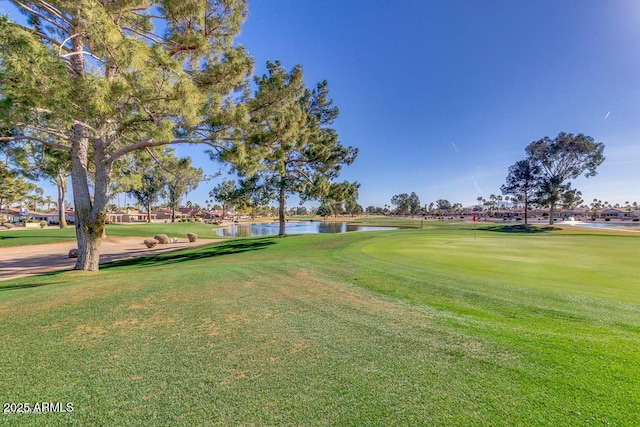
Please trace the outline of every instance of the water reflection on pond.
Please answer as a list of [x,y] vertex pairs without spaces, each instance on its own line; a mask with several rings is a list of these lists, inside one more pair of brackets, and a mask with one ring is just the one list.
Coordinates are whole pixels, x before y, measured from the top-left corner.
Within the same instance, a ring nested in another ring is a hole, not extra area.
[[[341,233],[359,231],[394,230],[398,227],[370,226],[351,224],[347,222],[334,222],[312,221],[296,222],[286,222],[286,234],[308,234],[331,233]],[[234,224],[226,228],[214,230],[217,235],[227,237],[250,237],[278,235],[279,231],[279,224],[277,221],[270,223],[248,224]]]

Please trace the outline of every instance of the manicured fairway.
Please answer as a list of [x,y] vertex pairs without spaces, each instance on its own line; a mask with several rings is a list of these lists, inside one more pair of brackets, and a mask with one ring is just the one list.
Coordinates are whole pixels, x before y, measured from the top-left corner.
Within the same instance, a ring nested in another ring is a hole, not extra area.
[[470,226],[440,224],[428,229],[235,240],[133,262],[129,260],[109,265],[98,274],[74,272],[3,282],[0,286],[0,397],[3,402],[73,402],[74,413],[34,415],[0,415],[0,425],[353,425],[524,426],[637,425],[640,421],[640,298],[638,293],[640,268],[634,257],[640,247],[640,236],[630,233],[575,231],[520,233],[498,227],[492,231],[479,227],[475,237]]

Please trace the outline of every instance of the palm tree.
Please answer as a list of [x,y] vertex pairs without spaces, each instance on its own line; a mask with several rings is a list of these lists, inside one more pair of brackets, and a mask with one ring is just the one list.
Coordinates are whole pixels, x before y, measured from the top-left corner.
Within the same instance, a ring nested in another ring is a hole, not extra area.
[[496,194],[491,194],[489,198],[490,200],[490,211],[494,209],[497,205],[498,196],[494,195]]
[[53,200],[51,196],[47,196],[43,199],[43,203],[47,205],[47,211],[50,211],[51,209],[51,205],[53,204],[57,205],[57,203]]

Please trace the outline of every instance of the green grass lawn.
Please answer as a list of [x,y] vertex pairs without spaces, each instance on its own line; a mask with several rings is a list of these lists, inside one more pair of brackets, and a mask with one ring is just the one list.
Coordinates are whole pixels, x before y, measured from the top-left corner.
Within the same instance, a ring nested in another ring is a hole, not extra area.
[[231,240],[185,251],[107,265],[100,273],[67,272],[0,283],[0,397],[3,402],[73,402],[74,413],[35,415],[0,415],[0,425],[353,425],[524,426],[637,425],[640,420],[640,297],[638,292],[640,268],[634,257],[640,247],[640,234],[577,230],[526,232],[480,224],[475,236],[471,227],[439,223],[424,229]]
[[[172,236],[179,236],[186,237],[187,232],[195,232],[200,238],[218,238],[218,236],[210,230],[221,227],[197,222],[190,223],[175,222],[177,223],[148,223],[114,224],[107,225],[106,230],[107,236],[130,237],[147,237],[151,238],[157,234],[166,234]],[[44,229],[16,229],[0,231],[0,249],[6,247],[41,244],[45,244],[76,240],[75,227],[71,226],[65,229],[51,227]]]

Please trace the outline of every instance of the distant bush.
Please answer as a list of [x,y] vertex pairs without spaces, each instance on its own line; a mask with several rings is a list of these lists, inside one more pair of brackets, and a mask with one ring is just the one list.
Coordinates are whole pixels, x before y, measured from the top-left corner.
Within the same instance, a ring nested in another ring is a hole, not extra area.
[[13,224],[9,223],[4,223],[4,225],[7,229],[11,229],[15,226]]
[[197,234],[193,233],[188,233],[187,235],[189,242],[195,242],[197,239],[198,238]]
[[39,223],[41,229],[42,227],[42,229],[46,227],[47,227],[48,224],[47,221],[41,220]]
[[604,221],[609,221],[612,219],[608,217],[604,219],[606,220]]

